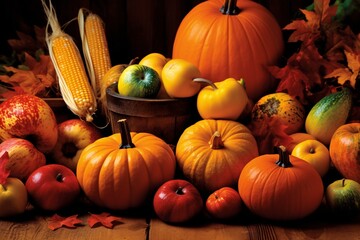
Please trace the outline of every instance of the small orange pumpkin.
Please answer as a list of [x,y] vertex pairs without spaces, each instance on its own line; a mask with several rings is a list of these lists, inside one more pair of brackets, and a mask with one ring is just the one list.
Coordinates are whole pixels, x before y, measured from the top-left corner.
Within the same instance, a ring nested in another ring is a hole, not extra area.
[[179,167],[186,178],[202,191],[207,192],[212,192],[222,187],[231,186],[236,186],[240,173],[247,162],[259,155],[255,138],[246,126],[238,122],[230,120],[220,120],[208,119],[206,120],[201,120],[190,126],[183,132],[178,141],[176,148],[176,156]]
[[319,207],[323,198],[324,189],[322,179],[314,167],[307,162],[296,157],[289,155],[284,147],[281,146],[278,148],[279,154],[268,154],[262,155],[250,161],[243,169],[240,175],[238,183],[238,190],[241,197],[246,206],[255,214],[262,217],[273,220],[293,220],[300,219],[312,213]]
[[143,204],[146,198],[162,184],[174,177],[176,164],[174,151],[161,139],[149,133],[142,133],[130,132],[129,128],[125,120],[119,120],[120,132],[107,137],[101,138],[86,147],[81,154],[77,167],[76,173],[79,183],[85,194],[90,200],[99,206],[115,210],[123,210],[138,207]]

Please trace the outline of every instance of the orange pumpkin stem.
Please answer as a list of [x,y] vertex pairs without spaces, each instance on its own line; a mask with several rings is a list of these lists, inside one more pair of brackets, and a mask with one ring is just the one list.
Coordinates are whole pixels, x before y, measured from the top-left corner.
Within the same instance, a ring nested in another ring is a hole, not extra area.
[[237,0],[225,0],[225,1],[224,5],[220,8],[220,12],[225,15],[236,15],[240,13],[240,9],[237,6]]
[[132,142],[131,136],[130,134],[130,130],[127,123],[126,119],[122,119],[118,120],[120,132],[121,137],[121,141],[122,141],[119,147],[121,149],[134,148],[135,146]]
[[217,130],[212,136],[209,142],[210,148],[215,149],[220,149],[224,148],[224,144],[221,137],[220,133]]
[[290,161],[289,154],[284,146],[279,146],[275,148],[279,154],[279,160],[275,163],[279,166],[284,168],[291,167],[293,166]]

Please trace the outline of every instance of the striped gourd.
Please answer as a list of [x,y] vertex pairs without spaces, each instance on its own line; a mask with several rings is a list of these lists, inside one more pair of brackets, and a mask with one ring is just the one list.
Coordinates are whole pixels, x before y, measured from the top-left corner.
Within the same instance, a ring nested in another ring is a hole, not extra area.
[[94,92],[97,98],[100,99],[101,97],[101,92],[105,86],[103,79],[105,75],[111,67],[111,61],[106,37],[104,24],[101,18],[97,15],[84,8],[80,8],[78,15],[78,19],[80,34],[82,41],[82,47],[86,65]]
[[[85,66],[82,60],[80,52],[70,35],[66,34],[61,28],[57,18],[56,13],[51,1],[49,1],[49,6],[42,0],[43,7],[48,19],[48,22],[46,28],[46,42],[49,50],[49,54],[54,65],[58,77],[60,90],[63,98],[66,104],[70,110],[81,118],[89,122],[93,120],[93,114],[95,113],[97,106],[95,95],[91,87],[86,71]],[[49,34],[49,26],[52,32]]]

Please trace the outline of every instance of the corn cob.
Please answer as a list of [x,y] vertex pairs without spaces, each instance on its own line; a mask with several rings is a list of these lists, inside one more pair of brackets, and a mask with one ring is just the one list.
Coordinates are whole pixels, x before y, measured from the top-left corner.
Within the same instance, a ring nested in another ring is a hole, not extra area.
[[101,18],[97,15],[84,8],[80,8],[78,15],[78,20],[83,51],[87,68],[90,78],[92,87],[97,98],[101,100],[101,90],[106,87],[103,82],[103,77],[111,67],[111,62],[105,31],[104,24]]
[[[59,82],[60,91],[66,104],[71,111],[82,119],[91,122],[93,119],[92,115],[95,113],[97,106],[95,95],[91,87],[80,52],[70,35],[66,34],[61,28],[57,18],[56,13],[51,1],[49,1],[49,6],[46,5],[45,0],[41,1],[48,19],[48,22],[46,28],[46,42],[49,50],[49,54],[55,68]],[[49,33],[49,28],[51,28],[52,33]]]

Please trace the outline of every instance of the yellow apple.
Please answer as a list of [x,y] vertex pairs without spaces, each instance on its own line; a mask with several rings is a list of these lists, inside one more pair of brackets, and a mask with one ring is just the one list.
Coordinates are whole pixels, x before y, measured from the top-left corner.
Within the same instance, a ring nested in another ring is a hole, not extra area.
[[150,53],[141,59],[139,63],[140,65],[144,65],[152,68],[156,71],[157,71],[160,76],[161,76],[161,73],[164,66],[167,62],[168,60],[165,56],[159,53]]
[[0,216],[1,218],[14,216],[20,214],[24,212],[26,208],[28,200],[27,192],[26,188],[24,184],[20,179],[16,178],[7,178],[5,183],[0,185]]
[[322,177],[327,173],[330,167],[330,157],[328,148],[322,143],[320,141],[311,139],[310,140],[306,140],[301,142],[295,146],[291,154],[292,155],[304,160],[310,163],[316,170],[320,175]]
[[[164,65],[170,60],[163,55],[164,54],[158,53],[150,53],[141,59],[139,63],[140,65],[144,65],[149,67],[155,70],[159,75],[161,80],[162,70],[164,66]],[[164,99],[169,98],[169,95],[167,94],[162,82],[162,80],[161,82],[161,86],[157,96],[157,98],[162,98]]]
[[295,146],[301,142],[305,141],[306,140],[315,140],[315,137],[307,133],[301,132],[297,132],[292,134],[289,136],[293,139],[292,140],[288,146],[286,146],[287,151],[291,154],[291,153]]
[[173,98],[185,98],[195,96],[200,90],[201,84],[193,81],[193,79],[201,77],[200,70],[193,64],[183,59],[172,59],[167,62],[163,68],[162,73],[162,80],[165,89],[168,95]]

